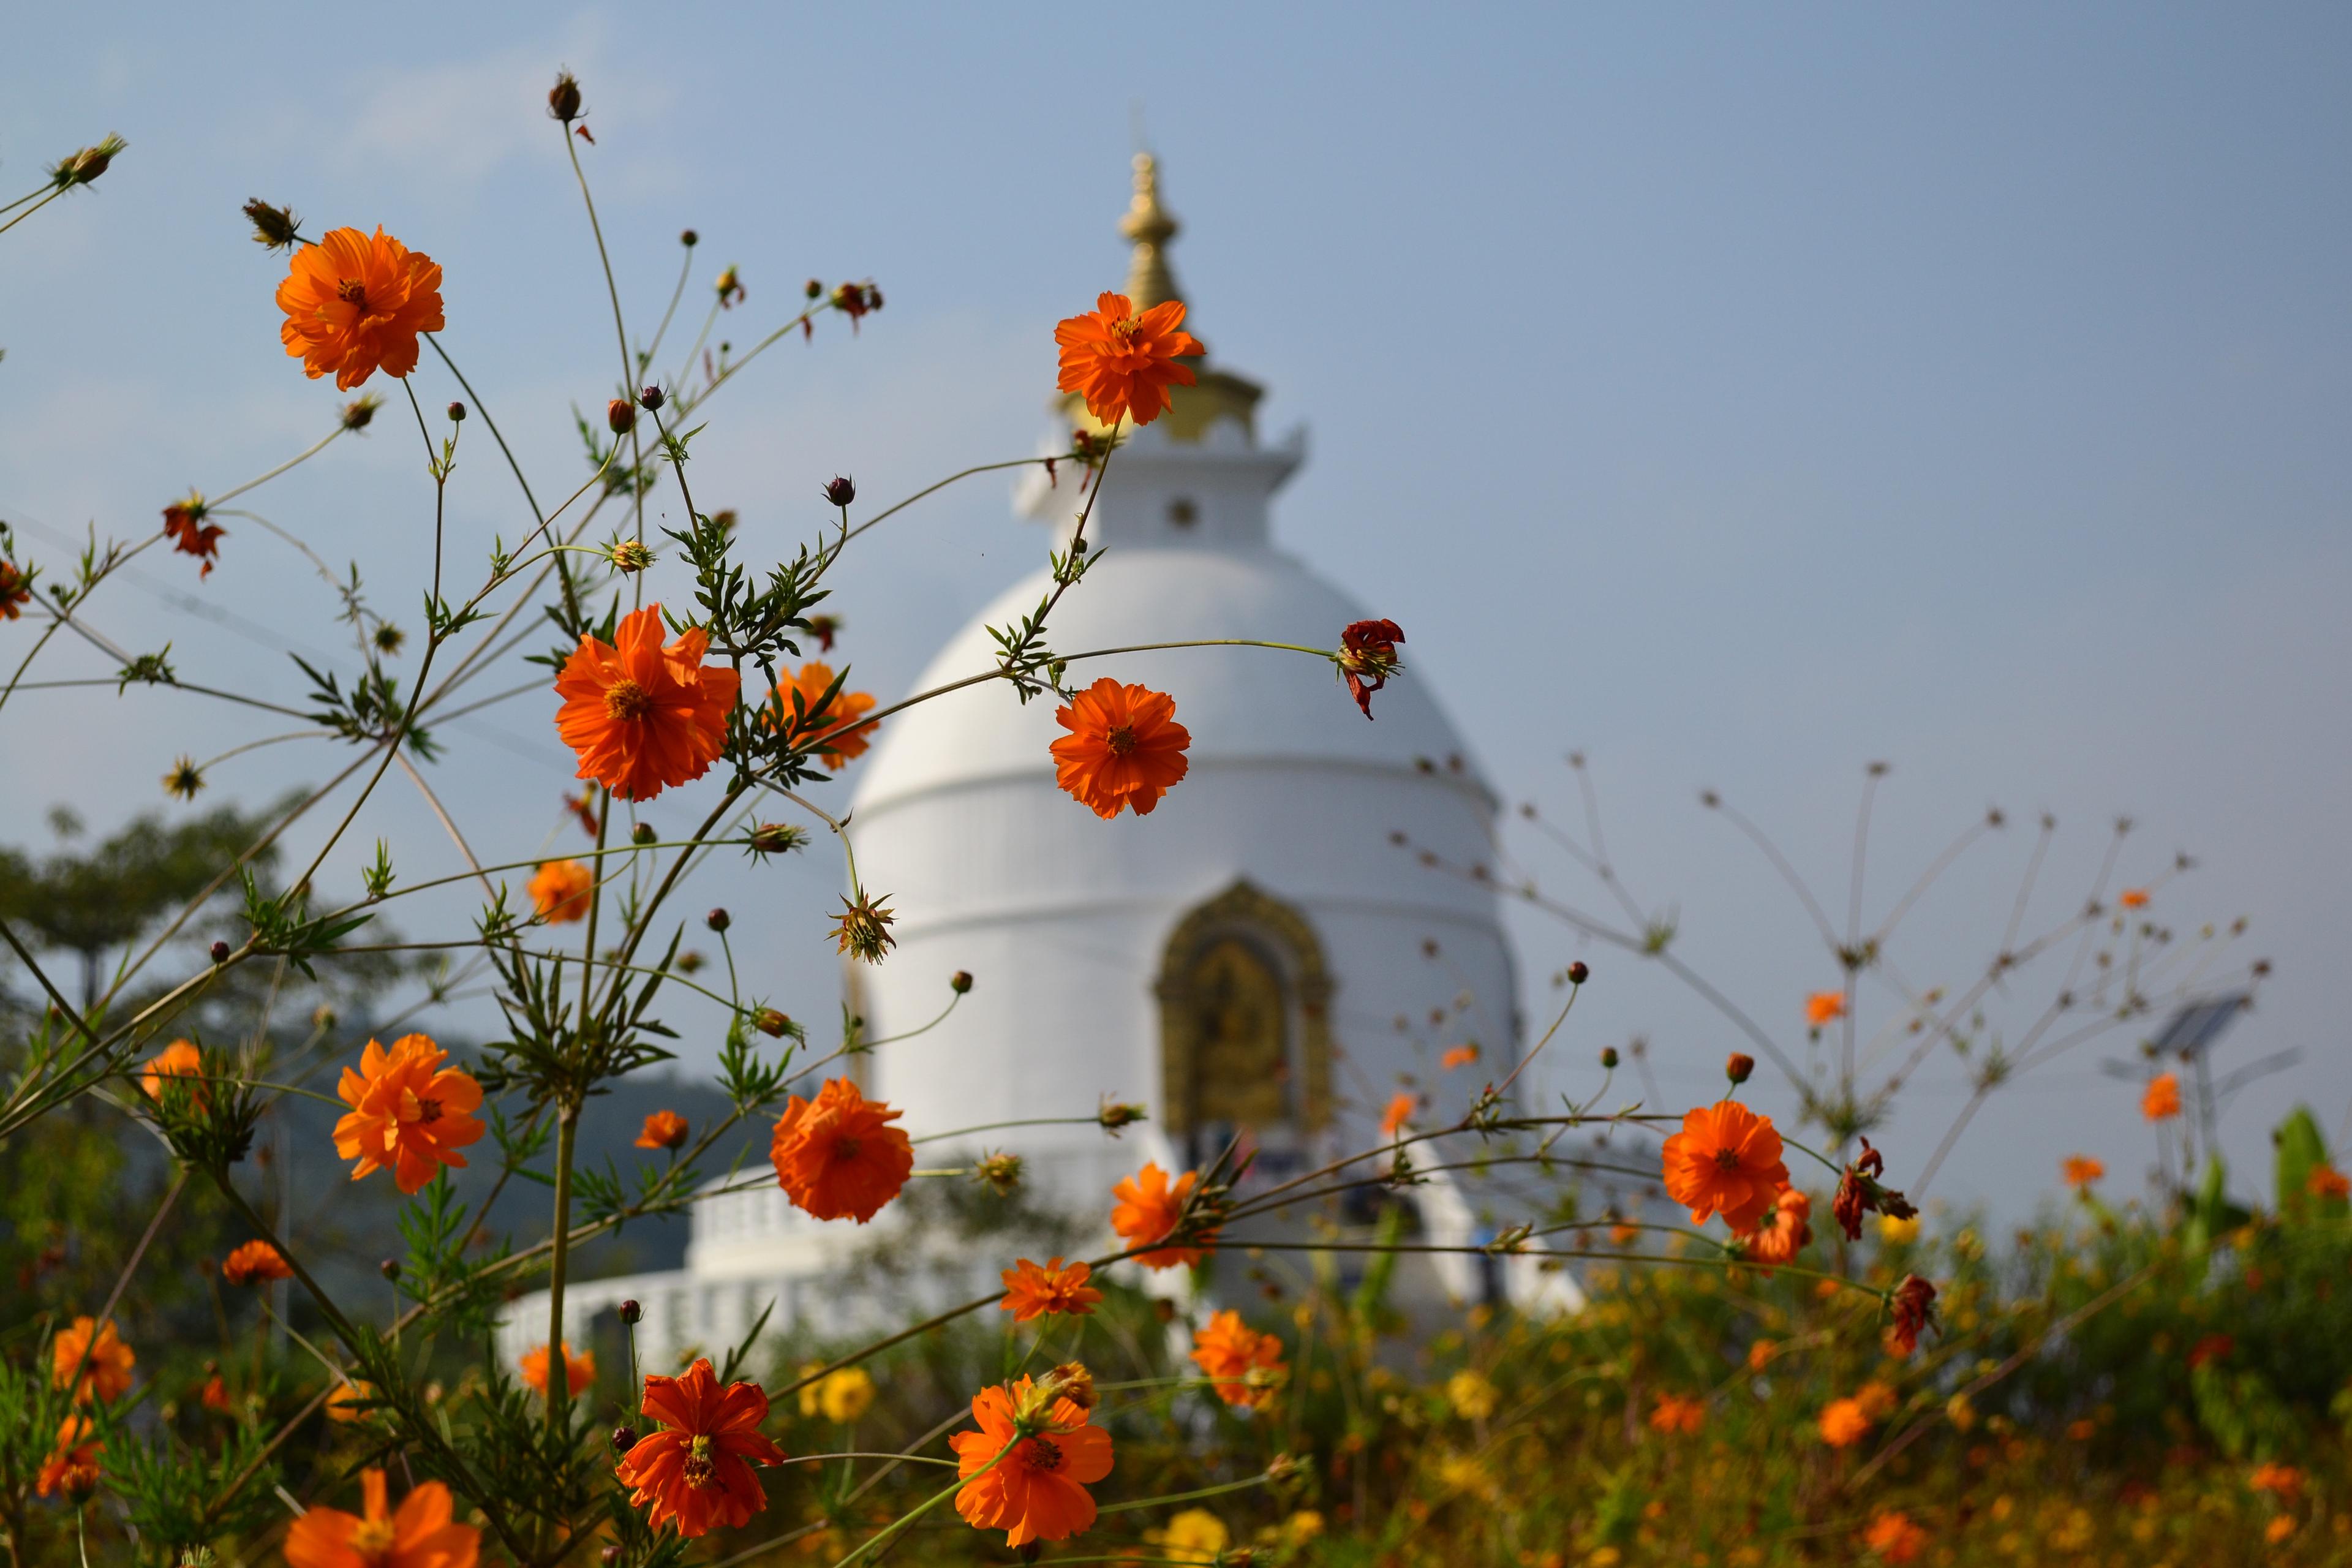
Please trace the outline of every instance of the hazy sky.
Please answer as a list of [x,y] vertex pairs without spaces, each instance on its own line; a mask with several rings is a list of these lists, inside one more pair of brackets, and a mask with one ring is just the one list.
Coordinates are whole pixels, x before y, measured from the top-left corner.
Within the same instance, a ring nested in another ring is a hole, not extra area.
[[[603,283],[543,93],[558,64],[581,75],[598,145],[583,149],[633,322],[649,327],[677,275],[680,227],[701,231],[688,311],[730,260],[751,292],[721,329],[740,342],[787,315],[801,279],[875,276],[889,302],[863,330],[780,351],[712,407],[696,483],[773,554],[823,520],[814,488],[840,470],[877,499],[1034,445],[1052,381],[1051,324],[1125,275],[1116,234],[1139,111],[1185,231],[1175,261],[1213,349],[1271,387],[1265,426],[1310,426],[1314,456],[1279,509],[1278,537],[1410,633],[1411,676],[1440,690],[1502,791],[1575,819],[1568,749],[1591,756],[1612,851],[1643,906],[1679,908],[1680,952],[1795,1048],[1803,994],[1836,982],[1803,910],[1698,790],[1712,785],[1775,835],[1843,924],[1862,766],[1885,759],[1865,925],[1989,805],[2011,814],[1906,921],[1892,951],[1913,984],[1965,984],[1998,945],[2043,810],[2062,825],[2026,928],[2059,921],[2088,893],[2116,815],[2137,821],[2111,889],[2148,881],[2184,849],[2200,860],[2151,910],[2177,932],[2250,918],[2218,981],[2260,953],[2279,967],[2225,1061],[2300,1049],[2303,1066],[2247,1090],[2224,1122],[2243,1174],[2282,1110],[2305,1098],[2340,1138],[2352,1089],[2336,980],[2352,897],[2347,367],[2352,365],[2352,16],[2337,6],[2179,7],[1483,8],[1196,6],[1149,14],[992,7],[495,7],[137,6],[20,12],[0,81],[0,186],[29,188],[46,163],[113,129],[132,145],[100,184],[0,237],[0,516],[137,538],[178,492],[238,484],[323,433],[339,400],[282,355],[270,297],[283,263],[248,242],[236,205],[257,194],[325,226],[382,224],[446,267],[447,340],[548,495],[583,478],[567,410],[607,396],[614,348]],[[184,677],[299,700],[297,673],[264,644],[337,650],[331,605],[292,550],[235,519],[218,574],[152,554],[89,613],[127,645],[171,647]],[[158,805],[164,765],[271,732],[276,721],[178,695],[23,696],[0,719],[5,837],[39,846],[41,808],[68,799],[100,826]],[[951,628],[1041,556],[1044,541],[982,480],[876,534],[839,579],[858,685],[895,696]],[[403,407],[253,500],[411,622],[429,552],[430,491]],[[2129,1037],[2084,1047],[1994,1102],[1937,1191],[2021,1204],[2079,1149],[2134,1184],[2154,1153],[2130,1088],[2096,1072]],[[1736,1036],[1656,971],[1520,921],[1530,983],[1582,952],[1598,976],[1555,1050],[1580,1092],[1594,1050],[1648,1031],[1667,1100],[1704,1097]],[[484,846],[535,853],[572,772],[536,695],[453,729],[436,782]],[[838,868],[818,860],[716,884],[780,1002],[820,1015],[835,984],[818,918]],[[473,426],[451,497],[452,560],[478,574],[491,534],[524,531],[510,479]],[[352,846],[390,838],[412,878],[457,864],[413,792],[394,780]],[[1956,1065],[1922,1071],[1888,1137],[1891,1177],[1916,1172],[1961,1094]],[[288,746],[222,765],[211,797],[252,801],[339,764],[325,750]],[[1563,856],[1514,827],[1519,858],[1581,905],[1604,901]],[[1986,1025],[2013,1036],[2058,982],[2021,983]],[[434,365],[416,378],[428,409],[456,394]],[[47,674],[104,673],[77,652]]]

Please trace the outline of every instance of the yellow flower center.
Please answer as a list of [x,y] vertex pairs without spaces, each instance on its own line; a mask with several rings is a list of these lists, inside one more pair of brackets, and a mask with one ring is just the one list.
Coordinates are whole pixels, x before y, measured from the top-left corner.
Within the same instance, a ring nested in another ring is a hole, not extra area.
[[1139,317],[1130,316],[1113,323],[1109,330],[1111,334],[1121,346],[1131,346],[1133,341],[1141,331],[1142,326]]
[[1114,755],[1123,756],[1131,752],[1137,746],[1137,736],[1132,725],[1123,725],[1110,730],[1106,737],[1106,743]]
[[370,1564],[379,1563],[395,1544],[394,1528],[392,1520],[371,1518],[362,1521],[354,1528],[349,1541],[350,1547]]
[[1030,1469],[1049,1473],[1059,1469],[1063,1461],[1062,1452],[1056,1445],[1045,1437],[1032,1437],[1024,1447],[1022,1457],[1024,1463]]
[[363,282],[356,279],[343,279],[339,284],[337,291],[339,298],[351,304],[362,314],[365,314],[369,309]]
[[712,1438],[707,1435],[697,1435],[690,1439],[688,1454],[682,1467],[682,1475],[689,1485],[698,1488],[706,1488],[715,1484],[715,1462],[711,1455]]
[[608,689],[605,699],[608,714],[614,720],[632,722],[641,721],[650,713],[654,705],[651,696],[641,684],[633,679],[625,678]]

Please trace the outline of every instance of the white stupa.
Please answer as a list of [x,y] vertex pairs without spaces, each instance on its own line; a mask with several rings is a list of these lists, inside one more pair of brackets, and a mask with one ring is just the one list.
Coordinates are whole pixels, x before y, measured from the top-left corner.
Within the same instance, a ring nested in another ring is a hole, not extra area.
[[[1023,1154],[1034,1202],[1107,1220],[1110,1185],[1151,1158],[1171,1172],[1203,1163],[1245,1131],[1261,1181],[1371,1145],[1395,1093],[1422,1097],[1415,1121],[1456,1118],[1480,1086],[1508,1072],[1521,1046],[1513,961],[1491,889],[1425,868],[1393,842],[1400,832],[1455,867],[1491,863],[1496,799],[1424,679],[1410,668],[1375,696],[1369,722],[1324,663],[1260,647],[1208,647],[1123,654],[1071,665],[1076,685],[1106,674],[1169,692],[1191,737],[1188,774],[1149,816],[1102,821],[1055,785],[1054,700],[1020,703],[1009,684],[985,681],[889,719],[857,779],[848,828],[864,886],[895,910],[897,948],[878,967],[854,966],[848,1000],[880,1048],[858,1060],[866,1093],[900,1108],[917,1138],[1043,1117],[1090,1117],[1107,1097],[1147,1105],[1150,1121],[1114,1141],[1086,1124],[992,1130],[928,1144],[917,1163],[987,1147]],[[1303,430],[1265,445],[1255,423],[1261,387],[1206,360],[1161,419],[1133,432],[1114,455],[1087,531],[1100,557],[1053,613],[1047,640],[1057,654],[1215,638],[1254,638],[1336,648],[1344,626],[1372,614],[1274,543],[1270,503],[1307,457]],[[845,1327],[901,1313],[906,1304],[845,1300],[840,1267],[866,1237],[854,1223],[816,1223],[770,1189],[698,1204],[685,1271],[575,1284],[566,1298],[580,1324],[625,1297],[642,1302],[646,1364],[693,1345],[724,1345],[773,1302],[772,1322]],[[1139,310],[1181,296],[1166,258],[1177,224],[1160,205],[1154,161],[1143,154],[1122,231],[1135,245],[1127,291]],[[915,684],[925,690],[995,667],[989,627],[1013,625],[1051,590],[1042,566],[950,638]],[[1437,1281],[1451,1295],[1574,1304],[1568,1276],[1443,1257]],[[1017,506],[1066,544],[1085,499],[1077,468],[1026,482]],[[1444,1178],[1412,1189],[1426,1239],[1483,1240],[1473,1201]],[[510,1352],[544,1337],[544,1297],[516,1303]],[[1074,397],[1061,402],[1046,451],[1066,451],[1070,426],[1100,430]],[[960,970],[978,983],[938,1027],[948,976]],[[1475,1043],[1477,1068],[1441,1072],[1445,1049]],[[974,1259],[976,1295],[1008,1260]]]

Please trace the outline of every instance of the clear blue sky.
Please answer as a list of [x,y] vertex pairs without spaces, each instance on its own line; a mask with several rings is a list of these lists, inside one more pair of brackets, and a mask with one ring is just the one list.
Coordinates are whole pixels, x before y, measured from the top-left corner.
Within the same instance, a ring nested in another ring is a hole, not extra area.
[[[2336,6],[1462,8],[1194,6],[1143,17],[1054,8],[417,6],[145,6],[21,13],[0,78],[0,186],[111,128],[132,144],[102,184],[0,240],[0,506],[10,518],[138,536],[175,493],[237,484],[323,431],[337,402],[279,353],[270,294],[281,267],[247,240],[236,205],[258,194],[322,226],[383,224],[447,267],[448,339],[548,491],[577,469],[565,406],[608,395],[610,317],[543,92],[559,63],[581,74],[598,144],[585,153],[634,318],[658,312],[687,225],[703,234],[695,286],[735,260],[751,293],[730,332],[778,320],[802,277],[876,276],[889,304],[863,331],[780,354],[715,410],[698,485],[776,551],[819,519],[814,487],[839,469],[879,497],[1034,443],[1052,377],[1051,322],[1124,275],[1116,237],[1137,104],[1186,231],[1176,261],[1213,348],[1270,386],[1269,424],[1308,423],[1315,456],[1281,510],[1280,537],[1409,631],[1412,678],[1435,683],[1505,792],[1574,815],[1564,751],[1592,755],[1624,875],[1647,905],[1680,904],[1683,952],[1789,1038],[1801,994],[1834,982],[1801,914],[1696,791],[1713,784],[1770,827],[1841,911],[1862,763],[1886,758],[1874,908],[1990,804],[2063,822],[2041,911],[2053,918],[2086,889],[2113,815],[2137,818],[2122,880],[2199,856],[2156,911],[2180,931],[2244,914],[2279,973],[2229,1057],[2300,1048],[2305,1066],[2246,1092],[2225,1123],[2242,1166],[2298,1096],[2339,1131],[2352,1091],[2337,983],[2352,867],[2347,369],[2352,367],[2352,16]],[[933,505],[844,574],[858,684],[896,694],[948,630],[1037,558],[1043,543],[985,483]],[[261,634],[334,649],[329,609],[289,550],[236,526],[212,583],[163,558],[92,611],[98,624],[222,683],[299,695]],[[227,710],[135,693],[101,726],[49,698],[0,716],[0,785],[19,842],[40,842],[39,808],[69,798],[100,825],[162,803],[152,782],[171,758],[267,732]],[[415,604],[429,519],[412,435],[391,419],[257,498],[333,562],[360,558],[384,604]],[[2077,1148],[2136,1179],[2151,1145],[2095,1047],[1994,1107],[1939,1191],[2020,1203]],[[528,700],[450,737],[474,756],[441,773],[486,842],[536,849],[571,768]],[[1648,1029],[1671,1100],[1704,1095],[1731,1036],[1654,973],[1593,952],[1601,975],[1560,1049],[1570,1061]],[[1904,969],[1917,984],[1965,981],[1997,942],[2031,830],[1982,845],[1905,929]],[[821,1014],[834,982],[814,921],[835,874],[818,866],[725,885],[788,1006]],[[521,531],[510,486],[477,439],[452,499],[458,560]],[[1926,1071],[1894,1136],[1897,1174],[1942,1130],[1958,1073]],[[422,876],[451,859],[412,794],[388,794],[376,821]],[[262,797],[289,752],[221,769],[215,796]],[[1523,923],[1531,976],[1577,954],[1564,932]],[[1517,840],[1549,880],[1597,903],[1560,858]]]

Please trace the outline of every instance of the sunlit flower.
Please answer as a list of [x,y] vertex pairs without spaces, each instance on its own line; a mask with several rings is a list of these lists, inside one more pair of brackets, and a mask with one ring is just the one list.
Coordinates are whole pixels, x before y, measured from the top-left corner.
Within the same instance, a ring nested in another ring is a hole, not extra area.
[[1087,1487],[1107,1476],[1114,1465],[1110,1434],[1089,1424],[1089,1413],[1074,1400],[1063,1396],[1032,1418],[1024,1436],[1020,1414],[1032,1401],[1033,1381],[1025,1375],[1013,1384],[985,1387],[972,1400],[972,1415],[981,1430],[959,1432],[950,1437],[964,1483],[954,1498],[958,1513],[975,1529],[1005,1529],[1007,1546],[1016,1548],[1035,1541],[1058,1541],[1091,1527],[1097,1510]]
[[2352,1194],[2352,1178],[2329,1164],[2323,1163],[2314,1167],[2306,1178],[2305,1192],[2308,1196],[2325,1201],[2344,1199]]
[[2068,1156],[2063,1163],[2062,1171],[2064,1184],[2076,1189],[2085,1189],[2099,1181],[2105,1174],[2104,1163],[2095,1158],[2081,1155]]
[[1113,1186],[1113,1196],[1118,1200],[1110,1216],[1113,1228],[1129,1247],[1145,1247],[1135,1260],[1152,1269],[1195,1264],[1201,1260],[1216,1234],[1215,1228],[1197,1233],[1192,1239],[1196,1245],[1150,1246],[1173,1238],[1186,1200],[1197,1180],[1197,1172],[1186,1171],[1171,1181],[1156,1163],[1148,1163],[1135,1177],[1124,1179]]
[[2169,1071],[2157,1075],[2148,1084],[2141,1100],[2141,1109],[2144,1118],[2152,1122],[2176,1118],[2181,1114],[2182,1101],[2178,1076]]
[[20,618],[21,605],[31,599],[30,579],[12,562],[0,559],[0,619],[12,620]]
[[1883,1562],[1898,1564],[1911,1563],[1924,1551],[1929,1541],[1927,1531],[1914,1521],[1903,1510],[1885,1510],[1875,1516],[1864,1532],[1864,1544]]
[[1138,426],[1151,423],[1171,405],[1171,385],[1194,385],[1194,373],[1180,359],[1204,354],[1203,345],[1181,329],[1187,307],[1180,300],[1164,301],[1138,316],[1128,295],[1100,293],[1096,310],[1062,320],[1054,334],[1060,350],[1058,390],[1080,394],[1095,419],[1108,426],[1123,416]]
[[1213,1512],[1194,1506],[1171,1514],[1165,1526],[1146,1531],[1146,1541],[1157,1549],[1155,1554],[1161,1563],[1204,1565],[1213,1565],[1221,1561],[1223,1552],[1232,1540],[1230,1530]]
[[56,1494],[77,1503],[95,1490],[100,1479],[100,1457],[105,1446],[92,1437],[93,1425],[87,1416],[68,1415],[58,1429],[52,1450],[40,1466],[36,1481],[37,1495],[46,1498]]
[[1237,1311],[1227,1310],[1214,1313],[1208,1323],[1195,1332],[1190,1357],[1202,1370],[1220,1399],[1229,1405],[1246,1408],[1265,1403],[1286,1374],[1281,1341],[1276,1335],[1256,1331],[1245,1325]]
[[1383,1113],[1380,1125],[1381,1133],[1384,1139],[1394,1140],[1402,1133],[1417,1106],[1416,1097],[1410,1092],[1399,1092],[1392,1097]]
[[52,1387],[64,1388],[71,1382],[75,1405],[89,1404],[93,1396],[100,1402],[110,1402],[130,1390],[135,1354],[120,1338],[111,1318],[100,1328],[91,1317],[82,1316],[57,1333],[52,1343]]
[[1075,694],[1073,704],[1056,709],[1055,721],[1070,733],[1051,743],[1058,785],[1108,821],[1130,806],[1139,816],[1152,812],[1162,795],[1187,774],[1190,732],[1174,720],[1175,705],[1168,695],[1104,677]]
[[794,1094],[788,1100],[772,1139],[771,1155],[781,1184],[793,1204],[822,1221],[851,1216],[863,1225],[898,1194],[913,1167],[911,1142],[905,1131],[892,1125],[903,1113],[882,1102],[866,1100],[849,1079],[829,1080],[813,1102]]
[[312,1506],[290,1525],[283,1551],[289,1568],[472,1568],[478,1559],[479,1530],[454,1521],[454,1500],[446,1486],[436,1480],[415,1485],[395,1511],[389,1508],[384,1472],[372,1468],[362,1472],[363,1514],[358,1515],[323,1506]]
[[2147,889],[2132,889],[2124,890],[2119,894],[2118,902],[2121,908],[2127,910],[2137,910],[2148,906],[2151,896]]
[[1887,1346],[1898,1356],[1908,1356],[1916,1351],[1921,1331],[1934,1321],[1937,1291],[1931,1283],[1915,1274],[1906,1274],[1892,1295],[1893,1323],[1886,1336]]
[[580,757],[576,777],[594,780],[618,797],[641,802],[703,775],[723,749],[729,714],[740,694],[740,676],[730,667],[703,665],[709,637],[702,628],[689,628],[665,647],[660,607],[656,603],[622,617],[612,646],[586,634],[559,673],[554,689],[563,700],[555,720],[560,734]]
[[1104,1294],[1087,1283],[1092,1268],[1082,1260],[1066,1266],[1057,1255],[1043,1267],[1027,1258],[1017,1259],[1016,1268],[1001,1272],[1006,1293],[1000,1304],[1019,1323],[1049,1314],[1084,1315],[1091,1312]]
[[1759,1272],[1769,1279],[1772,1266],[1790,1263],[1812,1238],[1809,1221],[1811,1200],[1807,1194],[1792,1187],[1781,1192],[1772,1205],[1763,1211],[1754,1230],[1735,1233],[1735,1239],[1741,1244],[1741,1257],[1747,1261],[1764,1266]]
[[1371,719],[1370,698],[1373,693],[1383,689],[1387,679],[1401,668],[1394,645],[1406,639],[1395,622],[1384,618],[1352,621],[1343,629],[1340,651],[1336,660],[1342,680],[1367,720]]
[[[779,688],[774,701],[774,715],[787,725],[794,744],[817,746],[821,762],[830,771],[838,772],[870,747],[877,725],[874,722],[859,723],[856,721],[877,704],[872,694],[845,689],[834,693],[830,705],[824,702],[836,678],[834,668],[820,661],[809,661]],[[793,697],[799,698],[800,720],[793,721]]]
[[1482,1421],[1492,1415],[1499,1402],[1499,1394],[1493,1383],[1481,1373],[1466,1368],[1454,1373],[1445,1383],[1446,1398],[1457,1415],[1466,1420]]
[[688,1140],[689,1126],[686,1118],[674,1110],[659,1110],[647,1114],[634,1146],[646,1149],[677,1150]]
[[1707,1407],[1702,1398],[1661,1392],[1657,1395],[1647,1422],[1653,1429],[1666,1434],[1695,1435],[1704,1428]]
[[194,493],[163,508],[163,533],[173,540],[176,550],[203,561],[199,581],[208,578],[217,559],[219,540],[225,537],[225,530],[218,525],[203,522],[208,510],[203,497]]
[[1846,1005],[1843,994],[1839,992],[1818,992],[1809,995],[1806,1002],[1806,1014],[1809,1026],[1817,1029],[1845,1016]]
[[[543,1398],[548,1395],[551,1369],[550,1349],[545,1343],[528,1350],[520,1360],[520,1374],[524,1385]],[[572,1353],[567,1341],[562,1347],[568,1395],[575,1397],[593,1384],[595,1377],[595,1363],[593,1352]]]
[[861,1366],[840,1367],[799,1390],[799,1409],[803,1417],[822,1416],[836,1425],[853,1425],[872,1405],[877,1391],[872,1376]]
[[[146,1063],[141,1079],[141,1087],[149,1099],[160,1100],[166,1082],[175,1077],[201,1078],[204,1072],[201,1052],[193,1042],[184,1038],[173,1040],[163,1050]],[[194,1089],[197,1102],[202,1104],[206,1097],[206,1087],[199,1082]]]
[[1841,1397],[1831,1402],[1822,1411],[1819,1420],[1819,1430],[1824,1441],[1833,1447],[1843,1448],[1853,1446],[1865,1436],[1874,1423],[1859,1400],[1852,1397]]
[[2295,1533],[2297,1527],[2297,1521],[2290,1515],[2283,1513],[2272,1518],[2265,1526],[2263,1533],[2266,1543],[2276,1546]]
[[664,1428],[638,1438],[615,1467],[619,1480],[634,1489],[628,1501],[635,1508],[651,1504],[646,1524],[655,1531],[670,1522],[687,1539],[703,1535],[716,1524],[738,1529],[767,1506],[765,1492],[752,1466],[781,1464],[786,1456],[759,1430],[769,1414],[770,1401],[758,1384],[740,1380],[721,1389],[708,1358],[697,1360],[683,1377],[647,1376],[641,1412],[660,1421]]
[[1922,1227],[1922,1220],[1917,1215],[1901,1215],[1888,1214],[1880,1215],[1877,1228],[1882,1241],[1892,1246],[1907,1245],[1916,1240]]
[[1450,1048],[1441,1056],[1440,1064],[1441,1071],[1449,1071],[1477,1062],[1482,1054],[1480,1046],[1474,1042]]
[[223,1262],[220,1268],[221,1278],[230,1285],[242,1286],[291,1279],[292,1269],[278,1247],[268,1240],[256,1239],[238,1245]]
[[550,925],[576,922],[586,919],[595,886],[595,874],[587,865],[573,858],[541,863],[526,887],[541,919]]
[[358,1071],[344,1068],[337,1093],[352,1110],[337,1122],[333,1134],[339,1156],[357,1162],[352,1178],[358,1181],[382,1168],[392,1168],[398,1189],[406,1195],[422,1189],[444,1165],[464,1168],[468,1163],[459,1150],[482,1137],[485,1125],[472,1115],[481,1105],[482,1090],[465,1070],[442,1066],[448,1054],[421,1033],[400,1037],[389,1052],[373,1038],[366,1044]]
[[332,373],[340,391],[354,389],[380,369],[394,378],[406,377],[417,365],[419,334],[443,330],[442,268],[425,255],[409,249],[379,228],[373,237],[350,227],[330,230],[317,244],[293,251],[289,275],[277,289],[277,303],[286,315],[280,335],[289,355],[303,359],[306,376],[315,379]]
[[1726,1100],[1687,1111],[1681,1131],[1666,1139],[1663,1152],[1664,1184],[1669,1195],[1690,1209],[1692,1224],[1702,1224],[1718,1209],[1733,1231],[1754,1229],[1763,1213],[1790,1184],[1780,1138],[1770,1120],[1734,1101]]

